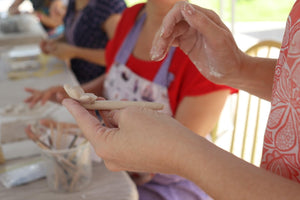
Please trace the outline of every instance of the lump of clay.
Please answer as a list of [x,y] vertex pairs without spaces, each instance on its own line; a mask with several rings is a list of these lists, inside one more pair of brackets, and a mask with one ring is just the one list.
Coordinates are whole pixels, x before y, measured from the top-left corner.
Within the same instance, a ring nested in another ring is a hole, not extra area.
[[72,98],[80,102],[85,104],[94,103],[97,98],[97,96],[91,93],[85,93],[83,89],[79,86],[71,86],[67,84],[65,84],[64,87],[65,90],[68,95]]

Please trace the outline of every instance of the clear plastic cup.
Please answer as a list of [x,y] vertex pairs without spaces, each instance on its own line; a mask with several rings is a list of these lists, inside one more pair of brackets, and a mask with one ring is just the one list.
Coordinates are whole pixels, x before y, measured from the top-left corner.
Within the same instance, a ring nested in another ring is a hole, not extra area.
[[86,140],[80,144],[73,148],[68,148],[56,150],[50,149],[42,149],[42,154],[47,166],[47,182],[49,187],[52,191],[59,192],[72,192],[79,191],[86,187],[90,183],[92,176],[92,166],[90,148],[90,144]]

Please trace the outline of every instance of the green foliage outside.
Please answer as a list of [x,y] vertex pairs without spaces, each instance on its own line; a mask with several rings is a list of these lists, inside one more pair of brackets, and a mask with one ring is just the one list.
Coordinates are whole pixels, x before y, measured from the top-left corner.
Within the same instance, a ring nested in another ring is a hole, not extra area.
[[[236,0],[236,4],[235,9],[236,13],[235,18],[236,21],[286,21],[288,15],[291,8],[295,1],[296,0]],[[212,9],[218,13],[219,13],[220,9],[220,5],[219,4],[220,0],[190,0],[191,3],[199,5],[207,8]],[[230,21],[231,19],[231,4],[232,0],[224,0],[223,20]],[[128,6],[131,6],[137,3],[144,2],[146,0],[125,0]]]

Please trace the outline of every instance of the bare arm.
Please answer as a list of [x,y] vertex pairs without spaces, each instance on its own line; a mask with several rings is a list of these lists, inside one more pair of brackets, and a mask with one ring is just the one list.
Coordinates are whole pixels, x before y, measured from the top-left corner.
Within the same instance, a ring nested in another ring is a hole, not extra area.
[[19,7],[21,3],[23,3],[24,0],[15,0],[11,6],[9,8],[9,13],[12,14],[18,14],[19,12],[18,7]]
[[181,102],[178,107],[177,111],[175,115],[175,119],[176,119],[180,122],[186,127],[190,129],[194,132],[200,135],[205,137],[212,130],[216,123],[218,119],[230,90],[220,90],[208,94],[199,96],[191,97],[185,97]]
[[215,199],[226,200],[226,199],[235,200],[248,200],[283,199],[288,200],[297,199],[300,194],[300,185],[297,183],[252,165],[217,147],[201,138],[190,138],[188,142],[184,144],[184,147],[180,153],[180,157],[184,158],[185,162],[180,161],[177,165],[180,165],[180,174],[185,177],[193,181],[209,194]]
[[71,45],[64,42],[52,41],[45,41],[45,42],[41,44],[43,51],[54,56],[58,57],[58,58],[63,60],[67,60],[75,58],[86,60],[86,61],[100,65],[104,65],[105,67],[105,50],[103,49],[96,49],[84,48]]
[[111,39],[113,37],[118,24],[121,18],[121,14],[114,14],[112,15],[103,23],[102,28],[107,34],[109,39]]
[[39,19],[42,24],[49,28],[55,28],[63,23],[63,16],[58,17],[60,16],[53,17],[46,15],[43,13],[39,12],[35,12],[35,14]]
[[[106,65],[105,58],[105,49],[93,49],[77,47],[74,46],[70,51],[69,49],[71,56],[72,54],[72,58],[77,58],[85,60],[96,64],[105,66]],[[107,35],[110,40],[114,35],[116,28],[121,18],[121,14],[113,14],[102,24],[100,28],[102,28]]]
[[277,59],[262,58],[256,57],[252,57],[245,55],[245,60],[244,64],[239,73],[240,76],[235,78],[230,79],[227,81],[227,85],[240,89],[244,90],[261,98],[265,99],[269,101],[271,100],[273,81],[274,74],[277,61]]
[[47,15],[41,12],[36,12],[38,17],[39,17],[42,24],[49,28],[55,28],[60,25],[63,24],[63,17],[64,17],[66,12],[66,8],[62,1],[58,0],[54,0],[56,1],[52,1],[49,7],[49,14]]
[[71,51],[72,52],[74,56],[71,58],[77,58],[85,60],[89,62],[104,66],[106,65],[105,58],[105,49],[94,49],[86,48],[76,47],[74,46]]
[[263,200],[267,199],[282,200],[293,200],[299,198],[300,194],[300,184],[284,178],[260,168],[254,166],[221,149],[205,139],[199,136],[183,126],[171,117],[146,109],[130,107],[126,109],[109,112],[102,112],[102,116],[107,120],[108,127],[101,126],[96,118],[83,108],[76,102],[69,100],[64,100],[63,104],[65,105],[75,118],[79,126],[83,131],[85,136],[91,143],[100,157],[104,159],[107,167],[114,171],[123,170],[132,171],[155,172],[177,174],[193,181],[211,196],[215,199],[246,200]]

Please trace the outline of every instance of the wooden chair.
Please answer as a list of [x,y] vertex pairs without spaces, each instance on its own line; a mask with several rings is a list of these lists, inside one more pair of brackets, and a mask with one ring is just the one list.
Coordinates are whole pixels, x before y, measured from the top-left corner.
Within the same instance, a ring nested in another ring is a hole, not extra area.
[[[226,150],[247,161],[258,166],[260,163],[263,140],[265,130],[270,109],[270,104],[271,103],[250,94],[245,91],[240,90],[239,93],[230,97],[231,113],[227,113],[227,118],[229,117],[228,115],[232,115],[233,121],[233,125],[231,130],[227,130],[227,136],[223,138],[223,145],[222,142],[218,142],[218,137],[220,137],[220,133],[218,131],[222,118],[221,117],[219,121],[216,128],[213,132],[213,140],[215,140],[216,144],[220,146]],[[278,58],[280,50],[281,43],[274,41],[261,41],[248,49],[246,53],[252,56],[264,57],[273,58]]]

